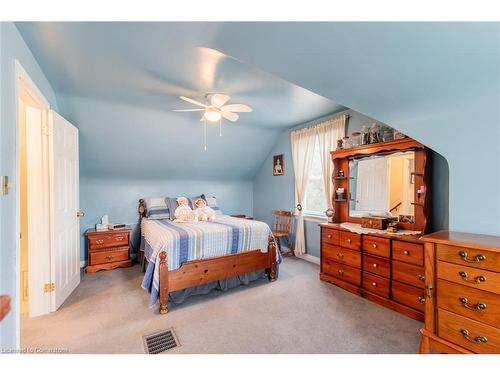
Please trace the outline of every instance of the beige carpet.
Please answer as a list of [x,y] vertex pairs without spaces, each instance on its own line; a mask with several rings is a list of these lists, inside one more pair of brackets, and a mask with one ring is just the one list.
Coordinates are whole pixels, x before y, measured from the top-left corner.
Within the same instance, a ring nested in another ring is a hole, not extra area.
[[57,312],[43,317],[21,319],[21,347],[68,349],[70,353],[144,353],[142,335],[166,328],[173,327],[181,344],[179,348],[172,349],[167,353],[416,353],[418,349],[420,323],[319,280],[319,267],[306,261],[288,257],[282,265],[280,279],[272,284],[260,279],[249,286],[243,286],[224,293],[216,291],[204,296],[194,296],[181,305],[171,306],[171,311],[166,315],[159,315],[157,309],[147,308],[149,295],[141,288],[142,274],[139,266],[84,275],[81,284]]

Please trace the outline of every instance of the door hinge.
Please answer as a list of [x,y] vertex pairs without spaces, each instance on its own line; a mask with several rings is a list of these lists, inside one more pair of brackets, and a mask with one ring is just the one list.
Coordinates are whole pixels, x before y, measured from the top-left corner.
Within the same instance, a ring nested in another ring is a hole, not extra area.
[[43,126],[43,134],[47,136],[51,135],[52,133],[51,128],[47,125],[48,126]]
[[55,291],[55,283],[48,283],[44,284],[44,293],[49,293]]

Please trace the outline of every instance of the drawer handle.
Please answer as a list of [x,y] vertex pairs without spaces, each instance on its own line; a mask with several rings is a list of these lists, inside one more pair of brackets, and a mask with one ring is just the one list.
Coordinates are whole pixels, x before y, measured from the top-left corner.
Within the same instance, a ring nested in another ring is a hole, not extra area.
[[332,235],[330,234],[326,236],[328,237],[326,238],[331,239],[332,237]]
[[408,255],[411,253],[407,250],[404,250],[403,253],[404,255]]
[[471,342],[479,344],[486,344],[488,340],[486,336],[478,336],[474,338],[471,338],[470,335],[469,331],[466,329],[462,328],[459,330],[465,339]]
[[115,239],[118,241],[120,241],[124,239],[124,237],[122,236],[115,236]]
[[420,274],[417,276],[418,280],[423,281],[425,280],[425,276]]
[[344,254],[340,253],[337,253],[336,256],[341,259],[345,258],[344,257]]
[[468,259],[468,255],[466,251],[461,251],[457,254],[466,262],[473,263],[480,262],[486,260],[486,256],[482,254],[477,255],[472,259]]
[[349,237],[346,241],[349,243],[353,242],[352,241]]
[[377,283],[376,282],[372,282],[371,285],[375,287],[377,286]]
[[103,244],[104,242],[105,241],[101,239],[97,239],[96,242],[96,244]]
[[377,244],[372,244],[373,249],[374,248],[377,248]]
[[458,273],[460,277],[462,277],[463,280],[467,282],[472,283],[478,284],[486,281],[486,277],[482,275],[477,276],[472,279],[472,280],[468,278],[468,276],[467,272],[463,271],[461,271]]
[[377,269],[378,265],[377,263],[373,263],[372,265],[375,269],[376,267]]
[[486,309],[487,305],[483,303],[478,303],[474,305],[470,304],[469,303],[468,299],[465,297],[459,297],[459,301],[462,303],[463,307],[467,308],[468,309],[477,311],[484,310]]
[[419,298],[418,296],[418,301],[420,304],[424,304],[426,300],[425,297],[420,296]]
[[107,256],[106,255],[106,260],[109,261],[111,261],[113,258],[113,256],[111,255]]
[[344,270],[339,269],[337,272],[342,276],[343,276],[344,272]]

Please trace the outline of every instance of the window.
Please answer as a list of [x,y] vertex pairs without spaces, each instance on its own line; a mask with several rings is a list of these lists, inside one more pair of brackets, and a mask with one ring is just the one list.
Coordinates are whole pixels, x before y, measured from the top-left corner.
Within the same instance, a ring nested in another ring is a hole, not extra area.
[[324,211],[327,209],[325,199],[325,193],[320,155],[320,149],[318,139],[316,138],[311,169],[310,169],[304,204],[304,213],[307,215],[313,215],[324,216]]

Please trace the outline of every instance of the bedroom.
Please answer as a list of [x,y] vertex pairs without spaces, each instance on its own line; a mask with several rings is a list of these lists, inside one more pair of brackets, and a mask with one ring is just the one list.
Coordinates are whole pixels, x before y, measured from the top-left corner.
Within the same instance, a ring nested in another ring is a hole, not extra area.
[[[174,348],[162,348],[166,354],[221,354],[462,353],[499,353],[497,263],[500,229],[498,121],[499,23],[283,22],[19,22],[1,22],[2,162],[2,295],[10,296],[10,311],[0,324],[2,351],[58,350],[72,354],[153,353],[149,336],[168,329]],[[462,303],[454,296],[466,287],[469,294]],[[113,223],[125,227],[108,229]]]

